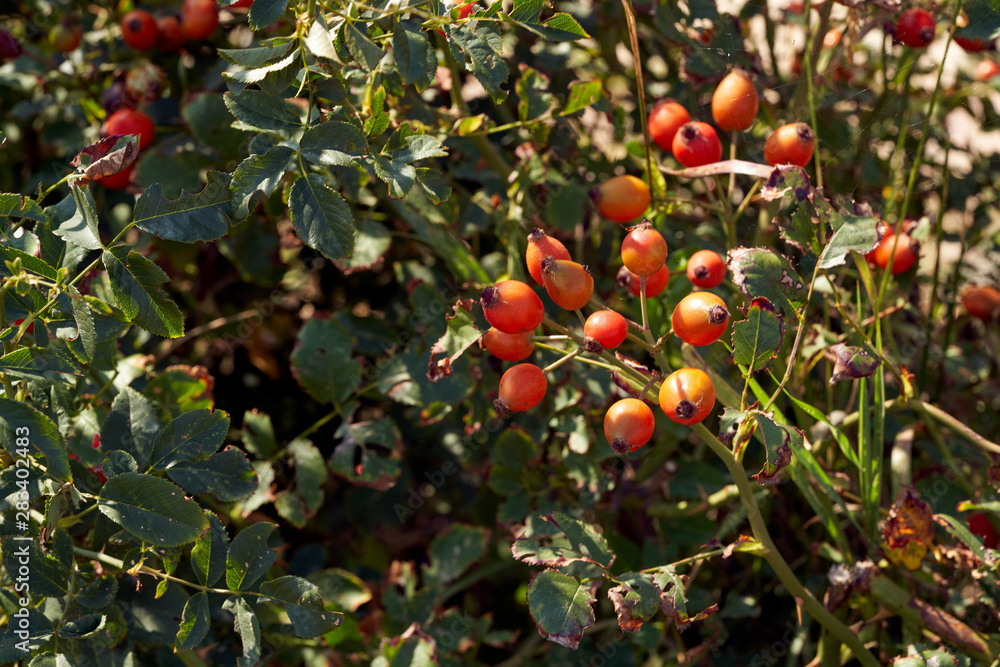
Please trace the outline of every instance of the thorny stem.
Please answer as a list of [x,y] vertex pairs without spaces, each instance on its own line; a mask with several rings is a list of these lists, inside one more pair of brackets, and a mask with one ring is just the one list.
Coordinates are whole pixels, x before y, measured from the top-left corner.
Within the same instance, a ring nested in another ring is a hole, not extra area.
[[[208,593],[216,593],[229,595],[234,593],[234,591],[203,586],[159,571],[144,565],[142,565],[138,568],[138,572],[170,581]],[[109,565],[123,571],[128,569],[123,561],[103,553],[86,550],[73,545],[73,552],[77,555]]]

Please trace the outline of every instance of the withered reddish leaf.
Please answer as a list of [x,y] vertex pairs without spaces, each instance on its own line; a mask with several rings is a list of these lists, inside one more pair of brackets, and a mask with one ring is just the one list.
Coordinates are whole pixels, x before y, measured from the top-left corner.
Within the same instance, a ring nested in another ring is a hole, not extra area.
[[137,156],[139,149],[139,143],[138,138],[131,135],[111,135],[85,148],[72,160],[71,164],[76,167],[83,167],[83,177],[76,181],[77,184],[84,184],[119,173],[132,164]]
[[773,414],[755,410],[753,413],[764,441],[767,459],[760,472],[751,477],[763,485],[773,484],[777,483],[780,471],[790,463],[791,459],[793,439],[796,446],[801,447],[804,439],[802,431],[792,426],[776,422],[773,418]]
[[[454,305],[452,313],[446,316],[447,324],[446,332],[431,348],[427,374],[428,380],[435,381],[450,376],[452,363],[457,359],[470,347],[478,341],[482,333],[476,326],[472,311],[475,301],[471,299],[458,300]],[[437,358],[442,355],[448,355],[441,359]]]
[[621,584],[610,589],[608,595],[614,606],[622,632],[634,633],[640,630],[644,622],[650,620],[659,609],[660,597],[660,591],[653,582],[652,575],[632,572],[616,578]]
[[653,575],[655,585],[662,591],[660,599],[660,608],[668,618],[673,619],[678,629],[682,631],[688,627],[693,622],[703,620],[718,611],[718,605],[714,604],[693,616],[688,615],[686,592],[684,584],[686,577],[677,573],[673,565],[667,565],[656,569]]
[[834,365],[833,373],[830,379],[831,385],[839,381],[873,376],[881,362],[865,348],[856,346],[849,346],[842,343],[838,343],[826,349],[824,354]]
[[918,491],[910,487],[902,487],[882,528],[882,538],[887,557],[896,565],[901,565],[911,570],[918,569],[928,549],[933,546],[934,529],[933,510],[929,504],[921,500]]

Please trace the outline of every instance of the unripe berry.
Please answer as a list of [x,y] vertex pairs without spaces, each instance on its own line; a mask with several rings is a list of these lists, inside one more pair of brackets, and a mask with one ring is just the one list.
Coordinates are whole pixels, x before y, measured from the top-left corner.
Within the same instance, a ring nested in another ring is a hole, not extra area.
[[672,326],[675,335],[691,345],[700,346],[708,345],[716,341],[725,330],[729,320],[729,312],[723,300],[712,292],[695,292],[683,298],[674,309],[672,316]]
[[542,369],[533,364],[523,363],[512,367],[505,372],[500,381],[498,396],[494,404],[498,414],[504,416],[510,413],[525,411],[535,407],[543,398],[547,390],[547,380]]
[[703,370],[692,368],[678,369],[663,381],[658,397],[661,409],[674,422],[685,425],[691,425],[703,421],[711,412],[714,407],[716,395],[714,384],[709,376]]
[[589,302],[594,290],[594,280],[587,267],[571,260],[559,260],[548,257],[542,263],[543,283],[550,297],[559,307],[569,310],[576,310],[582,308]]
[[623,453],[634,451],[640,448],[650,440],[654,432],[655,422],[653,412],[645,402],[634,398],[626,398],[618,401],[609,408],[604,418],[604,432],[609,443],[616,452]]
[[528,235],[528,245],[526,251],[526,261],[529,273],[537,283],[543,284],[541,265],[546,256],[550,256],[556,259],[570,260],[571,256],[563,244],[557,239],[547,235],[543,230],[536,228]]
[[534,349],[534,344],[531,331],[515,334],[504,333],[494,327],[487,331],[483,336],[481,340],[483,347],[496,357],[505,361],[520,361],[531,355]]
[[622,315],[612,310],[601,310],[593,313],[586,319],[584,327],[584,335],[586,339],[594,341],[600,345],[602,349],[613,349],[619,346],[626,340],[628,332],[628,323]]
[[667,243],[662,235],[654,229],[648,221],[644,221],[630,231],[623,240],[621,247],[621,255],[624,265],[632,272],[640,276],[652,276],[663,267],[668,253]]
[[514,334],[534,331],[544,318],[544,307],[538,295],[525,283],[515,280],[508,280],[486,288],[481,295],[481,302],[488,322],[494,327],[505,333]]
[[725,262],[719,254],[710,250],[700,250],[693,254],[687,264],[686,272],[689,279],[696,286],[708,289],[716,287],[724,280],[727,270]]

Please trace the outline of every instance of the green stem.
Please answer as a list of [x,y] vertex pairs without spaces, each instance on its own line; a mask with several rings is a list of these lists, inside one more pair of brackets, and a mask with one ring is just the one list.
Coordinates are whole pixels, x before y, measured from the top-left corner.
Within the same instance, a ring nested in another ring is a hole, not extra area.
[[[192,588],[208,593],[217,593],[229,595],[236,593],[227,589],[220,589],[203,586],[159,571],[144,565],[139,567],[138,572],[177,583]],[[73,545],[73,552],[77,555],[109,565],[123,571],[128,570],[122,560],[100,553],[83,549]]]
[[803,586],[777,549],[767,529],[744,469],[737,461],[732,452],[715,437],[704,425],[699,423],[692,426],[692,431],[716,453],[727,468],[737,486],[755,538],[765,547],[766,551],[763,556],[790,594],[800,600],[803,608],[818,622],[850,649],[856,659],[867,667],[878,667],[880,663],[864,646],[859,637],[823,606],[808,589]]

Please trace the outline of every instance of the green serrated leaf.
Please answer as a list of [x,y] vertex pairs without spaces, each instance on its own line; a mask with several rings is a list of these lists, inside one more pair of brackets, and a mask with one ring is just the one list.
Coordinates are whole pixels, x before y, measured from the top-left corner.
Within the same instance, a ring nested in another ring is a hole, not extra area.
[[258,522],[239,532],[229,545],[226,561],[226,583],[230,590],[238,591],[249,590],[267,571],[274,564],[278,553],[267,545],[267,541],[276,526],[267,522]]
[[764,248],[749,248],[741,247],[730,250],[728,254],[728,266],[735,284],[749,297],[765,297],[781,312],[786,315],[793,313],[805,297],[805,287],[800,277],[790,266],[786,258],[771,250]]
[[243,646],[243,655],[236,659],[238,667],[253,667],[258,664],[261,654],[259,621],[242,596],[232,596],[223,603],[222,608],[234,615],[234,628],[241,638]]
[[251,155],[241,162],[234,171],[230,185],[232,214],[241,219],[249,214],[249,204],[254,194],[261,190],[265,196],[270,196],[280,184],[284,175],[294,162],[295,150],[285,146],[275,146],[262,155]]
[[186,601],[182,615],[180,626],[176,636],[175,651],[183,651],[193,649],[197,647],[207,635],[210,628],[210,619],[207,594],[203,592],[198,592]]
[[305,41],[305,47],[315,56],[339,63],[340,58],[333,43],[334,36],[330,32],[322,13],[317,13],[313,18],[307,35]]
[[500,104],[507,98],[508,92],[499,87],[507,82],[508,70],[500,50],[499,39],[499,31],[493,26],[483,23],[477,23],[477,30],[467,23],[444,26],[449,40],[449,45],[456,60],[468,70],[473,73],[490,95],[495,104]]
[[428,72],[429,63],[437,64],[437,58],[433,48],[429,43],[427,35],[421,31],[419,24],[413,21],[400,21],[393,30],[393,54],[396,62],[396,66],[404,85],[422,81],[429,76],[434,76],[434,71]]
[[185,498],[183,492],[174,484],[164,479],[137,473],[124,473],[108,480],[101,489],[98,505],[100,511],[138,539],[160,547],[171,547],[195,541],[208,524],[207,520],[197,504]]
[[40,258],[36,257],[16,248],[4,245],[0,245],[0,276],[11,276],[10,272],[6,267],[5,262],[10,261],[20,260],[22,266],[25,271],[41,276],[55,282],[57,279],[56,269]]
[[74,385],[76,377],[82,373],[73,362],[51,348],[29,347],[22,347],[0,357],[0,373],[4,373],[14,377],[45,383],[57,382]]
[[289,131],[297,129],[301,126],[301,121],[291,110],[284,99],[260,91],[246,90],[239,95],[235,95],[230,92],[224,93],[224,100],[227,108],[234,117],[248,127],[264,131]]
[[160,424],[153,406],[144,396],[130,387],[124,387],[114,399],[107,418],[101,429],[101,438],[102,448],[106,451],[122,450],[132,456],[140,467],[144,469],[148,466],[149,454],[153,440],[160,429]]
[[386,92],[383,86],[379,86],[372,96],[371,109],[371,115],[365,120],[364,127],[364,132],[367,137],[376,137],[382,134],[388,127],[391,122],[391,118],[385,110],[384,105],[386,97]]
[[12,193],[0,193],[0,217],[10,217],[26,219],[41,222],[46,222],[47,220],[45,213],[38,203],[34,200],[23,195]]
[[766,368],[771,359],[775,358],[783,340],[783,318],[776,313],[770,301],[763,297],[756,297],[752,301],[747,313],[747,319],[734,324],[732,336],[733,356],[736,364],[747,366],[748,374]]
[[385,51],[372,41],[367,35],[367,26],[364,22],[344,21],[342,31],[344,43],[351,55],[361,67],[369,72],[375,70],[381,60],[385,55]]
[[155,264],[129,246],[121,245],[105,250],[102,257],[115,298],[127,318],[134,323],[152,333],[173,338],[182,336],[184,332],[183,316],[175,303],[166,298],[158,286],[168,280],[167,274]]
[[361,374],[361,367],[351,356],[356,340],[342,325],[332,319],[320,320],[313,319],[306,322],[299,331],[294,349],[291,356],[292,372],[300,385],[317,401],[341,403],[353,393]]
[[196,462],[211,456],[220,448],[228,432],[230,421],[228,416],[223,410],[211,411],[205,409],[187,411],[171,421],[157,435],[152,443],[149,465],[156,470],[164,470],[183,462]]
[[593,81],[574,81],[569,88],[569,92],[566,96],[566,105],[562,111],[563,115],[577,112],[599,102],[604,96],[604,89],[599,80]]
[[102,248],[98,228],[98,219],[96,211],[96,205],[89,189],[84,187],[71,187],[71,195],[57,204],[47,209],[52,223],[52,232],[67,242],[89,250],[94,250]]
[[68,284],[65,289],[69,296],[74,318],[79,336],[70,340],[79,340],[86,361],[92,360],[96,351],[98,336],[93,314],[86,300],[74,286]]
[[459,577],[486,553],[489,540],[489,531],[483,527],[460,524],[451,524],[447,529],[432,540],[428,548],[428,555],[430,562],[423,570],[424,585],[443,586]]
[[866,217],[840,214],[836,214],[831,223],[835,230],[823,249],[818,265],[820,269],[829,269],[846,263],[846,258],[852,250],[864,254],[875,248],[879,241],[878,227],[879,219],[875,217]]
[[167,470],[168,476],[188,493],[194,495],[209,493],[225,503],[247,497],[257,489],[257,480],[254,470],[245,454],[237,449],[227,449],[201,461],[183,461],[175,464]]
[[28,589],[32,595],[58,598],[66,595],[69,587],[70,572],[69,568],[42,551],[36,538],[23,541],[9,535],[2,538],[3,564],[6,572],[11,574],[20,572],[20,565],[29,564],[27,575]]
[[162,239],[188,243],[219,239],[227,233],[230,220],[229,190],[231,175],[211,170],[208,174],[208,183],[200,193],[190,194],[183,192],[179,198],[171,200],[164,196],[159,185],[155,183],[146,188],[137,200],[133,220],[137,227]]
[[260,30],[270,25],[279,19],[286,12],[288,5],[288,0],[254,0],[250,7],[248,14],[248,20],[250,28],[254,30]]
[[[343,423],[334,436],[343,440],[335,447],[329,466],[335,473],[357,485],[375,488],[383,491],[393,486],[401,473],[400,465],[401,457],[401,436],[394,422],[390,419],[381,419],[368,422],[362,422],[351,424]],[[380,456],[375,448],[365,447],[366,443],[377,444],[390,451],[387,457]]]
[[283,576],[261,584],[259,593],[283,605],[296,630],[296,634],[301,637],[315,637],[323,635],[338,627],[343,619],[343,615],[336,612],[327,612],[317,586],[303,578],[294,576]]
[[300,152],[304,158],[316,164],[338,166],[348,166],[368,152],[368,145],[364,133],[355,125],[343,121],[329,120],[314,126],[304,133],[299,143]]
[[541,635],[554,642],[575,650],[585,630],[594,624],[595,620],[593,605],[596,600],[591,593],[590,586],[573,577],[562,574],[554,570],[545,570],[535,577],[527,588],[527,600],[530,613]]
[[25,449],[32,454],[40,454],[46,458],[46,474],[58,480],[67,481],[72,480],[65,441],[56,424],[47,416],[26,403],[5,398],[0,398],[0,440],[7,451],[15,458],[22,456]]
[[320,450],[306,439],[297,439],[288,444],[288,450],[295,467],[295,494],[301,498],[310,512],[314,513],[321,507],[324,495],[322,487],[328,476],[326,463]]
[[212,586],[226,572],[226,562],[229,545],[228,534],[215,514],[206,510],[205,512],[209,529],[197,539],[191,553],[191,566],[200,583],[204,586]]
[[296,232],[305,244],[321,253],[329,259],[336,259],[350,255],[353,248],[353,228],[354,218],[350,208],[341,195],[327,186],[320,175],[311,173],[297,179],[292,186],[289,196],[289,207],[291,219]]
[[293,40],[284,43],[238,49],[218,49],[218,54],[224,59],[231,63],[247,68],[256,68],[280,60],[286,56],[295,44]]

